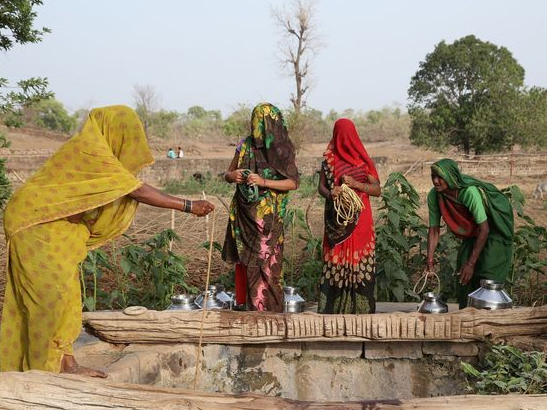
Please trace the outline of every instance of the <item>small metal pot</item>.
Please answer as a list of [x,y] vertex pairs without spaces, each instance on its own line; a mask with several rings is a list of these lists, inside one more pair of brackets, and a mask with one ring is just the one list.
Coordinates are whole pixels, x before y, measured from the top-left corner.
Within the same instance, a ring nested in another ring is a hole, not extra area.
[[173,295],[171,298],[172,303],[167,310],[184,310],[188,311],[193,310],[199,310],[200,308],[195,302],[195,296],[186,294],[181,294],[177,295]]
[[299,289],[295,287],[284,287],[284,312],[289,313],[299,313],[303,312],[305,304],[305,300],[298,294]]
[[482,279],[480,282],[481,287],[468,295],[468,306],[478,309],[487,309],[491,310],[512,308],[512,300],[504,289],[504,284],[496,282],[493,280]]
[[418,305],[418,312],[421,313],[433,314],[446,313],[448,312],[448,308],[447,304],[441,301],[439,295],[432,292],[425,292],[423,301]]
[[202,309],[205,300],[205,296],[207,293],[206,309],[209,310],[222,309],[226,309],[223,303],[220,302],[216,297],[216,288],[214,285],[210,285],[209,290],[203,292],[196,298],[195,303]]

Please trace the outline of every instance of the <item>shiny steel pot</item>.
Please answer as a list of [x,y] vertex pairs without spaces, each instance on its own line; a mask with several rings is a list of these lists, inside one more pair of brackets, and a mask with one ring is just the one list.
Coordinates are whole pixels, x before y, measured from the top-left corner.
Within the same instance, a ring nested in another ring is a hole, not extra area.
[[468,295],[468,306],[478,309],[488,309],[493,310],[511,308],[512,306],[512,300],[504,289],[504,284],[496,282],[492,280],[482,279],[480,282],[481,287]]
[[423,301],[418,305],[418,312],[423,313],[429,313],[433,314],[444,313],[448,312],[448,305],[441,301],[439,295],[432,292],[425,292]]
[[303,312],[305,304],[305,300],[298,294],[299,289],[295,287],[284,287],[284,312],[289,313],[298,313]]
[[225,309],[228,307],[222,302],[217,299],[217,289],[215,285],[210,285],[208,289],[200,294],[196,299],[195,303],[202,309],[205,300],[205,296],[207,293],[206,310]]
[[193,310],[199,310],[200,308],[195,302],[195,296],[186,294],[181,294],[177,295],[173,295],[171,298],[172,303],[167,310],[184,310],[188,311]]

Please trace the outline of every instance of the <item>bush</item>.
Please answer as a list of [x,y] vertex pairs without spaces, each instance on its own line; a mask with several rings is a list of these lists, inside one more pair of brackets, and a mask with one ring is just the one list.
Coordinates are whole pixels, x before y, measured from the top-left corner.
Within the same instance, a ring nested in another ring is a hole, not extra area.
[[66,133],[70,133],[75,130],[77,123],[76,117],[69,115],[62,103],[54,99],[49,99],[45,100],[42,100],[35,104],[29,109],[31,117],[31,121],[37,126],[43,128],[54,131],[58,131]]
[[[162,231],[142,244],[131,244],[108,253],[100,249],[89,252],[87,257],[81,265],[82,285],[83,289],[82,294],[84,307],[90,311],[100,308],[123,308],[133,305],[141,305],[151,309],[161,310],[169,307],[171,295],[181,290],[192,292],[198,292],[195,288],[188,286],[185,281],[187,273],[184,259],[168,249],[170,241],[179,240],[178,236],[170,229]],[[98,284],[104,273],[108,273],[109,277],[114,279],[115,287],[108,292],[100,291]]]
[[466,377],[468,385],[468,390],[474,394],[508,394],[512,393],[521,394],[547,394],[547,374],[546,353],[540,352],[524,352],[517,348],[509,345],[493,345],[490,352],[484,358],[479,370],[470,364],[462,362],[461,365]]
[[[12,193],[11,186],[7,173],[5,165],[6,161],[6,158],[0,158],[0,209],[3,209],[5,205],[9,199]],[[5,134],[0,133],[0,148],[8,148],[11,144],[6,138]]]

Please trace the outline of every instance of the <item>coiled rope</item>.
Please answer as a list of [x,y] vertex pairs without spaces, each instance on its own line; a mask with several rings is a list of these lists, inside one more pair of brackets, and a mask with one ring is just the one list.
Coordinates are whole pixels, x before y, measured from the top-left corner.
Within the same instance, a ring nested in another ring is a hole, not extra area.
[[439,276],[433,271],[430,271],[426,269],[424,271],[414,286],[413,291],[416,294],[421,294],[425,288],[427,284],[430,279],[436,278],[437,288],[435,293],[438,294],[440,293],[440,287],[441,285]]
[[344,184],[341,185],[342,191],[334,200],[334,207],[336,214],[337,223],[341,225],[347,226],[347,224],[353,222],[354,220],[364,208],[364,205],[361,199],[353,189]]
[[[244,183],[238,184],[237,188],[248,203],[257,202],[259,197],[258,186],[256,185],[250,185],[245,182]],[[246,181],[246,179],[251,173],[251,169],[245,169],[241,172]]]

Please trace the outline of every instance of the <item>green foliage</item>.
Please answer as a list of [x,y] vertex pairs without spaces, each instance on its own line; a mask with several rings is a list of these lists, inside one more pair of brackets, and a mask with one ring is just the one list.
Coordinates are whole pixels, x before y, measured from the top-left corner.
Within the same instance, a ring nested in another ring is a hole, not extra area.
[[[435,253],[437,261],[436,268],[436,272],[439,277],[440,283],[440,291],[443,300],[450,302],[457,302],[457,278],[454,276],[457,271],[457,259],[458,251],[461,245],[461,240],[456,237],[448,228],[440,237]],[[426,258],[426,253],[423,254]]]
[[475,394],[543,394],[547,393],[547,374],[546,353],[540,352],[524,352],[517,348],[509,345],[493,345],[490,352],[486,356],[479,370],[470,364],[464,362],[460,363],[468,381],[468,389]]
[[248,106],[244,104],[239,104],[238,108],[228,116],[224,122],[223,131],[225,136],[231,137],[235,137],[239,139],[243,138],[245,136],[250,134],[250,124],[252,109]]
[[[0,209],[3,209],[5,205],[10,197],[12,192],[11,186],[6,170],[6,158],[0,158]],[[12,144],[6,138],[5,133],[0,133],[0,148],[7,148]]]
[[58,131],[66,133],[70,133],[75,130],[77,123],[76,117],[69,115],[62,103],[54,99],[49,99],[45,100],[42,100],[32,105],[30,109],[31,121],[39,127],[54,131]]
[[511,124],[511,130],[513,137],[513,142],[519,144],[523,149],[538,148],[543,148],[547,147],[547,90],[539,87],[531,87],[533,88],[523,90],[519,97],[518,104],[515,104],[513,117],[514,119]]
[[444,149],[450,146],[461,148],[466,153],[473,151],[477,154],[492,151],[497,151],[509,148],[513,143],[513,123],[518,120],[515,115],[523,84],[524,70],[505,47],[499,47],[491,43],[482,41],[471,35],[457,40],[452,44],[447,44],[443,41],[436,46],[433,52],[427,55],[416,74],[412,77],[409,92],[409,113],[412,119],[411,132],[411,139],[413,143],[437,149]]
[[[48,28],[36,29],[32,26],[37,15],[33,8],[42,4],[42,0],[3,0],[0,4],[0,50],[7,51],[12,48],[15,44],[39,43],[44,33],[50,32]],[[47,91],[48,84],[47,79],[41,78],[33,78],[18,81],[13,91],[5,93],[1,90],[9,85],[8,79],[0,77],[0,114],[4,114],[15,110],[20,106],[46,98],[52,97],[52,93]]]
[[[89,310],[107,307],[113,307],[124,308],[131,305],[141,305],[153,309],[159,310],[167,308],[170,303],[170,297],[177,291],[195,292],[196,289],[187,285],[185,279],[187,274],[184,259],[168,249],[172,241],[179,239],[173,230],[167,229],[154,236],[140,245],[131,244],[118,249],[114,249],[108,254],[102,250],[91,251],[81,266],[84,306]],[[114,278],[115,286],[110,292],[101,292],[98,288],[98,282],[106,270],[110,272],[110,277]]]
[[159,110],[161,111],[155,112],[150,114],[148,119],[149,125],[148,132],[152,135],[162,138],[166,138],[170,136],[173,132],[173,128],[180,117],[180,114],[174,111]]
[[298,188],[294,193],[301,198],[309,198],[315,196],[318,192],[319,174],[315,174],[310,176],[308,175],[302,175],[300,178],[300,183]]
[[211,195],[228,196],[234,192],[234,186],[225,182],[223,178],[219,177],[213,177],[210,172],[206,172],[201,179],[197,180],[190,176],[182,179],[169,180],[164,184],[163,191],[170,194],[184,194],[189,195],[206,193]]
[[542,305],[547,303],[547,284],[544,278],[547,271],[547,228],[537,225],[533,219],[524,213],[525,197],[519,188],[513,185],[502,191],[508,197],[517,213],[518,219],[515,231],[513,246],[513,256],[512,267],[508,278],[509,286],[508,290],[512,297],[515,304],[520,305]]
[[425,266],[424,247],[427,236],[427,228],[417,213],[419,206],[419,196],[414,188],[401,173],[391,173],[388,178],[382,190],[380,211],[376,226],[376,279],[378,300],[391,301],[395,300],[400,302],[405,300],[405,295],[415,296],[411,291],[410,277]]

